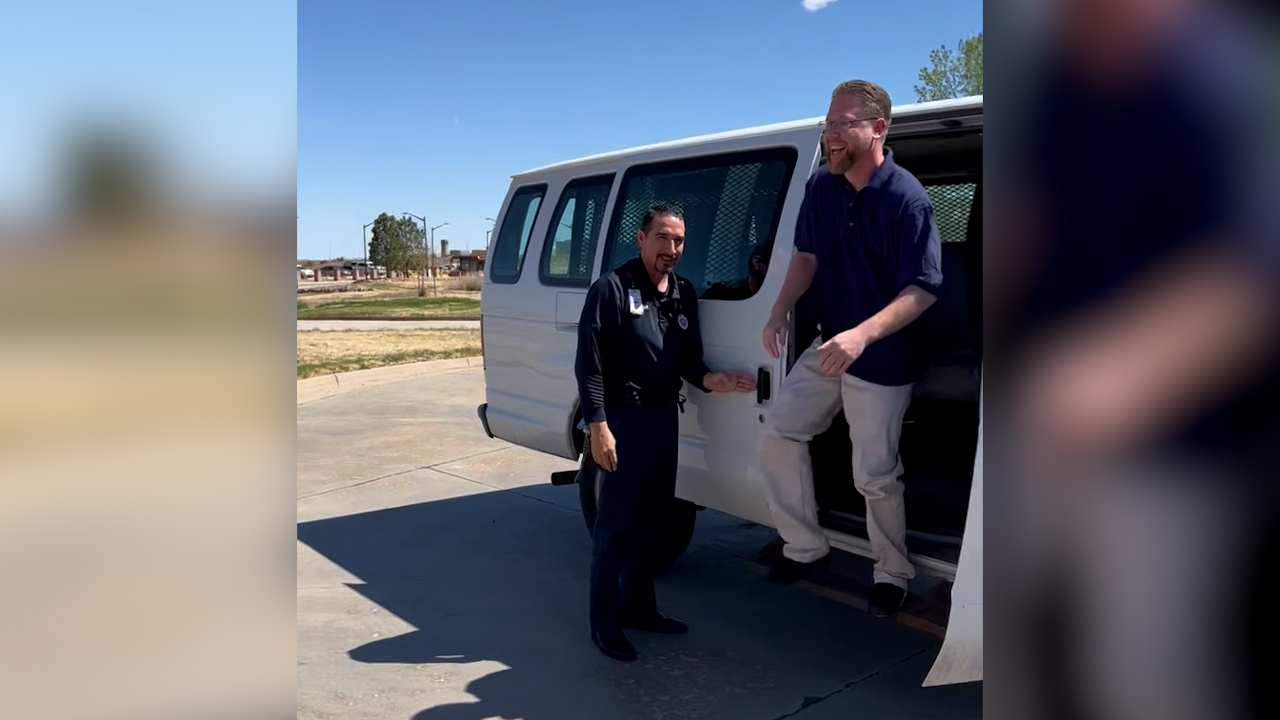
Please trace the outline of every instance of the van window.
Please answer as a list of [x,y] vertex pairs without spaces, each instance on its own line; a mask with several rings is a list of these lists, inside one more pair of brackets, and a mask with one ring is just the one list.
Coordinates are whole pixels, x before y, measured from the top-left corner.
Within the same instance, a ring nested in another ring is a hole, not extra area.
[[764,278],[787,189],[798,156],[794,147],[764,150],[674,161],[631,167],[625,175],[613,215],[606,247],[605,270],[615,268],[637,256],[636,233],[645,212],[653,205],[664,201],[678,206],[684,211],[686,228],[684,252],[675,272],[691,281],[702,299],[746,299],[755,294]]
[[512,284],[519,280],[525,254],[541,203],[546,191],[546,185],[521,187],[513,195],[494,244],[490,275],[491,280],[498,283]]
[[962,242],[966,239],[970,210],[981,212],[981,208],[973,208],[973,201],[976,183],[970,182],[941,184],[925,186],[933,206],[935,219],[942,242]]
[[586,287],[590,284],[595,257],[595,252],[606,205],[615,176],[609,175],[575,179],[563,191],[551,221],[543,247],[539,278],[547,285]]

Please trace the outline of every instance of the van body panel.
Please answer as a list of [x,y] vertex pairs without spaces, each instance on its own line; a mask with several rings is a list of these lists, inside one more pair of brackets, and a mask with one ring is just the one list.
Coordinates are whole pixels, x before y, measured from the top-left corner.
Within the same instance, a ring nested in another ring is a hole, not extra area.
[[543,243],[562,189],[578,175],[563,171],[512,185],[499,216],[498,231],[492,234],[487,257],[493,258],[506,224],[514,220],[507,217],[513,196],[522,188],[545,185],[546,190],[527,238],[517,279],[498,282],[492,280],[498,264],[490,262],[486,268],[486,281],[481,298],[485,354],[486,414],[494,436],[523,447],[570,459],[579,458],[573,427],[577,404],[577,387],[573,370],[576,353],[576,329],[586,291],[546,285],[539,279]]
[[576,333],[582,311],[585,304],[586,292],[559,292],[556,296],[556,305],[555,322],[557,330],[573,333],[576,343]]

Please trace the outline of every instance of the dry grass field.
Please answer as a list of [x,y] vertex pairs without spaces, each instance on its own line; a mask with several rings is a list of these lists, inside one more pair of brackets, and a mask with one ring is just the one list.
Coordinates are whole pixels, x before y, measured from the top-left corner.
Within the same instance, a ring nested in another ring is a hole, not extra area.
[[480,334],[478,330],[449,330],[330,331],[297,331],[297,379],[320,375],[421,361],[474,356],[480,356]]

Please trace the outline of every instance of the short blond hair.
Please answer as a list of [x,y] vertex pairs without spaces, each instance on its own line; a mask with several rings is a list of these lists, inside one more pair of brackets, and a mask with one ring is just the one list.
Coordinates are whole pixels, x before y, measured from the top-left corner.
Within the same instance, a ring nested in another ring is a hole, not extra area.
[[848,80],[837,85],[832,94],[832,100],[842,95],[851,96],[859,100],[863,110],[875,117],[883,118],[887,125],[891,124],[891,101],[887,92],[880,86],[872,82],[861,80]]

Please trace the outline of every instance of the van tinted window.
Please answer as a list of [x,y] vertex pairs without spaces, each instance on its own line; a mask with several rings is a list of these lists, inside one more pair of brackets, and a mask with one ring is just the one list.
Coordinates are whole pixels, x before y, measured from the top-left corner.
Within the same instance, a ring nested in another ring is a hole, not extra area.
[[528,244],[546,188],[545,184],[520,188],[514,194],[504,217],[494,245],[490,265],[490,276],[492,281],[500,283],[515,283],[520,277],[523,261]]
[[683,208],[686,227],[684,252],[675,272],[691,281],[702,299],[743,299],[753,296],[763,281],[784,200],[797,157],[794,147],[772,149],[636,166],[627,170],[611,222],[604,269],[614,269],[637,255],[636,233],[646,209],[659,202],[668,202]]
[[597,243],[607,202],[615,175],[609,175],[577,179],[569,183],[561,195],[544,243],[540,268],[540,277],[545,285],[588,286],[591,280]]

